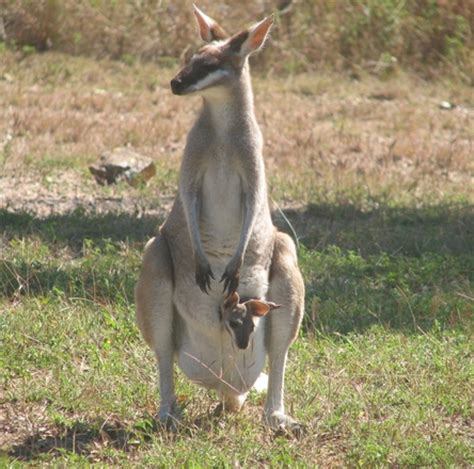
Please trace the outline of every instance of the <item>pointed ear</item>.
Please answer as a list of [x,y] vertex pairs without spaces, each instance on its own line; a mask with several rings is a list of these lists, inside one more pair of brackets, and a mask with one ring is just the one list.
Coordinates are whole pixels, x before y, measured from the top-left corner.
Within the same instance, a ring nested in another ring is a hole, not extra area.
[[211,42],[217,40],[225,39],[229,36],[222,27],[214,20],[210,17],[205,14],[193,3],[194,12],[198,25],[200,33],[201,38],[206,42]]
[[233,293],[226,297],[224,301],[224,309],[227,309],[232,308],[238,304],[240,300],[239,294],[237,292],[233,292]]
[[273,15],[272,15],[257,23],[248,29],[233,36],[229,42],[230,47],[233,51],[241,56],[247,56],[259,50],[263,46],[273,23]]
[[274,303],[275,302],[267,302],[267,303],[270,308],[270,310],[277,309],[281,307],[282,307],[282,305]]
[[250,300],[245,303],[245,304],[250,310],[253,316],[261,317],[266,315],[270,310],[270,306],[265,302],[258,300]]

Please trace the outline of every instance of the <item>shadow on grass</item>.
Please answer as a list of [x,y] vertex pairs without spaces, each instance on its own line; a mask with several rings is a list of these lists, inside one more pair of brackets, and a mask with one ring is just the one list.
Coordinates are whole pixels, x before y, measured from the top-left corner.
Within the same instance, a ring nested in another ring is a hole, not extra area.
[[[363,330],[375,324],[401,329],[428,330],[437,324],[443,327],[456,327],[469,321],[473,308],[474,256],[474,207],[464,204],[430,206],[421,208],[380,206],[367,212],[352,204],[327,205],[319,204],[285,212],[301,239],[301,264],[307,287],[305,328],[340,334]],[[20,257],[5,259],[0,269],[1,294],[12,297],[19,293],[42,294],[56,287],[67,295],[103,300],[121,297],[133,302],[134,273],[139,265],[137,250],[127,257],[118,242],[125,241],[139,245],[140,252],[145,241],[157,231],[158,218],[122,213],[91,214],[81,211],[41,219],[29,214],[0,211],[0,232],[5,239],[36,237],[53,249],[67,246],[80,253],[77,263],[60,262],[56,259]],[[89,239],[99,248],[91,255],[81,251]],[[288,231],[288,226],[275,215],[277,225],[284,231]]]
[[[310,204],[300,209],[287,210],[285,214],[294,226],[302,244],[311,249],[321,250],[329,246],[335,246],[356,251],[363,255],[386,253],[392,255],[420,256],[428,252],[443,253],[455,255],[474,255],[474,206],[465,204],[451,204],[431,206],[422,208],[381,206],[375,209],[364,211],[352,204],[318,204]],[[283,220],[278,221],[284,231],[288,231]]]
[[196,429],[212,432],[213,426],[221,419],[219,414],[206,412],[199,415],[191,422],[179,425],[177,430],[168,430],[149,414],[136,422],[131,429],[119,421],[110,423],[106,420],[100,420],[89,422],[80,420],[65,428],[51,429],[48,435],[38,433],[25,437],[23,441],[4,451],[5,456],[22,462],[33,462],[39,459],[44,461],[44,454],[53,458],[65,453],[73,453],[97,462],[104,459],[100,454],[101,449],[107,449],[111,448],[125,452],[132,452],[138,448],[143,449],[144,445],[149,444],[159,432],[162,437],[171,441],[183,436],[192,437]]
[[108,239],[115,241],[145,242],[156,233],[158,225],[164,220],[159,217],[137,214],[110,212],[101,214],[89,213],[79,209],[65,214],[48,216],[43,218],[37,217],[33,214],[24,212],[12,212],[0,208],[0,234],[7,239],[22,238],[30,236],[37,236],[47,245],[68,246],[75,250],[81,249],[85,240],[99,240]]
[[47,454],[51,457],[55,457],[60,455],[65,452],[72,453],[89,458],[93,456],[93,452],[97,453],[97,448],[104,447],[112,448],[126,452],[132,450],[136,441],[137,435],[126,428],[122,424],[118,423],[111,424],[102,422],[90,423],[81,421],[75,423],[70,427],[62,431],[58,431],[56,435],[50,435],[46,436],[39,433],[26,437],[23,442],[12,447],[6,454],[8,457],[13,458],[19,461],[30,462]]
[[[301,239],[300,264],[305,278],[306,290],[306,314],[303,324],[303,330],[316,330],[331,334],[345,334],[355,331],[360,332],[375,325],[406,331],[427,331],[436,328],[448,328],[469,327],[474,309],[474,207],[464,204],[442,205],[419,208],[382,206],[366,212],[351,204],[342,205],[312,205],[285,212]],[[279,224],[284,231],[289,231],[280,220]]]
[[136,279],[137,264],[135,260],[120,258],[118,250],[102,255],[103,251],[95,252],[94,256],[79,263],[63,263],[53,259],[49,261],[42,261],[34,260],[29,262],[24,259],[4,260],[0,262],[0,297],[4,296],[14,301],[20,296],[37,296],[44,297],[53,293],[68,298],[80,298],[103,304],[114,302],[124,301],[128,304],[132,304],[134,300],[133,290]]
[[[354,204],[312,204],[296,209],[285,210],[285,214],[294,226],[301,243],[311,249],[320,250],[332,245],[359,252],[363,255],[380,253],[399,254],[417,256],[427,252],[448,253],[455,255],[474,255],[474,206],[465,204],[438,205],[420,208],[381,206],[375,209],[364,211]],[[67,245],[73,248],[80,248],[86,239],[96,240],[109,239],[113,241],[131,241],[144,242],[154,234],[164,217],[112,212],[101,214],[89,213],[80,209],[61,215],[53,215],[43,218],[39,218],[30,213],[16,212],[0,209],[0,234],[8,239],[38,236],[47,244]],[[275,213],[276,224],[284,231],[288,232],[288,226],[279,215]]]

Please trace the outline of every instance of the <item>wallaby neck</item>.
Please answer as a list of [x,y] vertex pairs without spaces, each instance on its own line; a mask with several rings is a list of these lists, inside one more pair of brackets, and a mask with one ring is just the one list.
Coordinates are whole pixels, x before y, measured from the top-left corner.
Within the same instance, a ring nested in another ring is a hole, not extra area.
[[243,69],[241,74],[237,80],[231,86],[213,90],[211,93],[204,95],[203,114],[210,119],[212,125],[218,135],[229,133],[227,132],[238,133],[240,129],[248,131],[248,124],[253,125],[255,122],[253,94],[248,64],[246,64]]

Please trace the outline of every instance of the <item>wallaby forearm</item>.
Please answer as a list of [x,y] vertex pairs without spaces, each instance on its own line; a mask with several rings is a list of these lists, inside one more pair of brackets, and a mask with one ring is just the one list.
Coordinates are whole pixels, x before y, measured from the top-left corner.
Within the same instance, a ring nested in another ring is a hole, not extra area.
[[257,213],[258,203],[258,197],[255,197],[255,193],[248,192],[244,198],[243,222],[238,245],[233,257],[240,260],[239,264],[242,264],[254,226]]
[[263,204],[267,203],[266,196],[266,184],[264,167],[260,148],[252,152],[250,157],[244,166],[246,170],[242,178],[242,184],[244,192],[243,201],[243,214],[241,231],[238,245],[234,257],[239,258],[243,261],[255,224],[256,218],[259,214],[259,210]]
[[228,290],[229,294],[236,291],[239,283],[240,275],[239,271],[244,261],[245,254],[254,229],[256,218],[258,215],[265,191],[265,184],[261,182],[263,176],[258,169],[252,173],[254,177],[248,180],[243,184],[244,188],[243,205],[243,214],[239,241],[234,254],[226,267],[223,275],[221,281],[224,281],[224,290]]
[[199,227],[199,218],[201,206],[200,191],[193,189],[195,190],[182,190],[180,194],[182,202],[188,230],[192,246],[194,258],[199,258],[206,257],[202,246],[202,242]]
[[210,288],[211,281],[214,277],[212,270],[203,248],[202,243],[199,226],[199,221],[201,206],[201,201],[200,190],[194,188],[194,190],[180,190],[180,195],[182,202],[191,242],[195,263],[195,276],[197,284],[203,292],[207,293]]

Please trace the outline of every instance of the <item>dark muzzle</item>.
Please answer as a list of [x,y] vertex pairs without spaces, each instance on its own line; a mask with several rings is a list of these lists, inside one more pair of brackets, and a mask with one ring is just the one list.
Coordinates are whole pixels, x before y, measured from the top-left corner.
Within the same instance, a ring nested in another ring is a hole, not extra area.
[[181,78],[177,77],[173,79],[172,79],[170,83],[173,94],[178,95],[182,94],[185,88],[185,86]]

